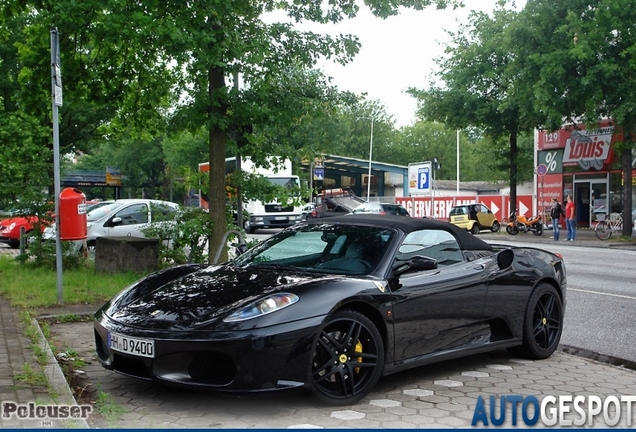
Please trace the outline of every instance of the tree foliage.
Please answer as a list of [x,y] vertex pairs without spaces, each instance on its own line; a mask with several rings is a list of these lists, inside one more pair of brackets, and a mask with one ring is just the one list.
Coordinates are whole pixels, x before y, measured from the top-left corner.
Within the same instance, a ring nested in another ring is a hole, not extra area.
[[[636,133],[636,84],[632,78],[636,72],[636,33],[634,29],[636,13],[631,2],[627,0],[568,0],[557,3],[545,0],[529,0],[521,15],[514,36],[519,46],[520,70],[525,73],[527,85],[535,95],[536,109],[545,113],[547,117],[546,125],[551,131],[559,128],[564,122],[577,123],[581,121],[593,126],[603,118],[612,118],[624,140],[615,147],[622,161],[624,179],[632,179],[632,155]],[[625,221],[623,235],[631,235],[632,181],[624,181],[623,198],[623,217]]]
[[451,32],[452,44],[445,50],[446,57],[440,60],[439,82],[432,82],[428,90],[410,89],[411,94],[420,99],[419,112],[422,118],[439,121],[453,128],[479,127],[497,145],[502,137],[508,137],[508,149],[503,148],[493,154],[508,154],[509,176],[512,203],[516,203],[516,187],[521,177],[518,173],[519,166],[523,164],[519,155],[518,138],[520,133],[532,130],[538,120],[533,107],[523,89],[523,79],[513,67],[517,55],[510,37],[510,30],[518,13],[505,7],[505,2],[500,2],[492,15],[472,11],[468,24],[455,32]]

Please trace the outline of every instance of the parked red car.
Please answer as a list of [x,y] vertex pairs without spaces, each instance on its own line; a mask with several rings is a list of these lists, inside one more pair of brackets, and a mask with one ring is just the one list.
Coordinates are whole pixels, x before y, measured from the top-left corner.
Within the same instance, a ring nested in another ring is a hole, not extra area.
[[[20,231],[23,226],[24,228],[25,234],[33,230],[38,220],[38,216],[14,216],[0,221],[0,243],[6,243],[12,248],[18,248],[20,243]],[[47,224],[41,224],[40,228],[42,232]]]

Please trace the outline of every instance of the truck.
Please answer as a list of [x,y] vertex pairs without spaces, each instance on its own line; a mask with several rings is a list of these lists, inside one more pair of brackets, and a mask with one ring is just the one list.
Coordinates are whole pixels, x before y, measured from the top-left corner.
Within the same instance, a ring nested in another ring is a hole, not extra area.
[[315,207],[313,211],[307,215],[307,218],[321,218],[342,215],[350,212],[365,201],[356,195],[351,189],[344,188],[325,189],[314,197],[314,201]]
[[[291,160],[274,157],[267,158],[271,164],[269,168],[258,166],[248,157],[242,157],[240,167],[243,171],[265,177],[274,184],[287,187],[290,191],[289,201],[285,203],[275,201],[267,202],[252,199],[243,202],[243,227],[247,233],[252,234],[258,229],[277,228],[284,228],[294,225],[302,220],[302,204],[300,204],[300,180],[298,176],[292,174],[292,167]],[[234,172],[237,168],[237,160],[235,156],[225,159],[226,175]],[[200,192],[200,207],[208,208],[205,195]],[[199,171],[209,171],[209,161],[199,164]],[[276,165],[274,161],[280,161]]]

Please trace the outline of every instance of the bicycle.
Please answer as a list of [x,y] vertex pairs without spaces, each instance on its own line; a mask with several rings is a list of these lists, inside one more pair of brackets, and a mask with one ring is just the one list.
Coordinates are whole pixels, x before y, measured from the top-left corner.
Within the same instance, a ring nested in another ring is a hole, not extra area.
[[621,233],[623,228],[623,219],[621,214],[616,219],[607,221],[599,221],[595,227],[594,231],[597,237],[601,240],[607,240],[611,237],[613,233]]

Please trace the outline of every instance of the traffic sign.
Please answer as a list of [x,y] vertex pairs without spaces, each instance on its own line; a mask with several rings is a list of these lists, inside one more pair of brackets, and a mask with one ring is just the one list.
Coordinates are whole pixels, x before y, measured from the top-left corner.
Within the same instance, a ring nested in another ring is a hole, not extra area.
[[536,169],[536,171],[537,175],[542,176],[543,176],[547,173],[548,169],[547,165],[543,164],[539,164]]
[[417,163],[412,163],[408,165],[409,188],[409,196],[428,195],[432,189],[431,181],[432,165],[430,161]]

